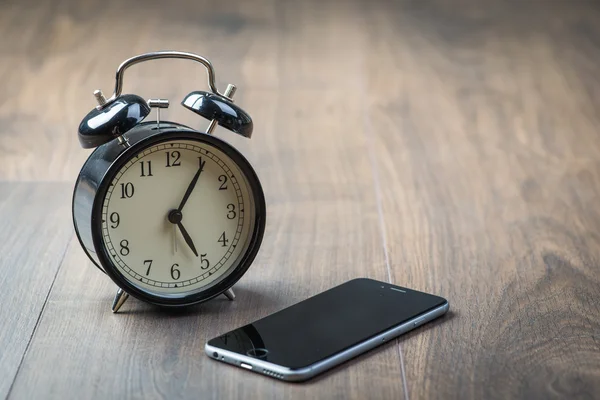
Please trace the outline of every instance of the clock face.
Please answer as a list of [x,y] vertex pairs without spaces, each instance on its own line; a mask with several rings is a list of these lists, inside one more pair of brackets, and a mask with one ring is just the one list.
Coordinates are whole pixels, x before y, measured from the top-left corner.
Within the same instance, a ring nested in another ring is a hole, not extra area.
[[101,210],[102,243],[111,262],[121,276],[138,289],[155,296],[178,298],[203,291],[221,281],[235,270],[249,247],[255,223],[255,198],[247,177],[238,164],[220,149],[208,143],[184,139],[175,139],[150,145],[132,156],[115,174],[106,191]]

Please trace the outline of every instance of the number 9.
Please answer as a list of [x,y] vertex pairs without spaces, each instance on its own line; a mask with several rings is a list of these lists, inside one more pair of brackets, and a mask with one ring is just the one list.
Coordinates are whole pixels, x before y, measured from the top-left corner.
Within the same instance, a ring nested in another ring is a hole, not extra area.
[[110,222],[114,224],[110,226],[112,227],[113,229],[118,227],[120,223],[120,217],[118,213],[117,212],[113,212],[110,216]]

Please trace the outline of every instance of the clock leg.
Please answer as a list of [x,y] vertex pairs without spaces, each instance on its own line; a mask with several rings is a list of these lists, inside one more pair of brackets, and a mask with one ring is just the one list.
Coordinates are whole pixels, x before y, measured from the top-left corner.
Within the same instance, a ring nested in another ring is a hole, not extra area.
[[119,288],[115,297],[113,301],[112,309],[113,313],[119,312],[118,311],[128,298],[129,294],[124,291],[120,288]]
[[233,301],[235,299],[235,295],[232,289],[231,288],[229,289],[223,293],[230,301]]

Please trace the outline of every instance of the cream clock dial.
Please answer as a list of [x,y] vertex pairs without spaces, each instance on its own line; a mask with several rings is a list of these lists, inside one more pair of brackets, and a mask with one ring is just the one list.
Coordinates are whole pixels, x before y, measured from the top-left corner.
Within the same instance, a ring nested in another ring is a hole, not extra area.
[[213,285],[235,268],[246,251],[254,228],[254,198],[245,174],[227,154],[210,144],[197,141],[174,139],[149,146],[130,158],[116,173],[108,187],[103,201],[101,215],[102,240],[108,256],[120,274],[136,288],[161,296],[180,296],[203,290]]

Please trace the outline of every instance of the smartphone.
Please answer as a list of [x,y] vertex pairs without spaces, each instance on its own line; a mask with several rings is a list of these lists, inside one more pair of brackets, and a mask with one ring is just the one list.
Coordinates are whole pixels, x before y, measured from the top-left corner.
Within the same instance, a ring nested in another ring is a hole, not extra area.
[[257,321],[210,340],[205,346],[205,352],[211,358],[284,381],[304,381],[403,334],[446,313],[450,305],[444,298],[370,279],[354,279]]

